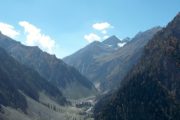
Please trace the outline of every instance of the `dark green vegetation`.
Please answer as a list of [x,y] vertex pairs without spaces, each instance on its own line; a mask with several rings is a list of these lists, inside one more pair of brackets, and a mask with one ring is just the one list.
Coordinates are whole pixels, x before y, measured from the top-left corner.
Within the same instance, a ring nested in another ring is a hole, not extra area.
[[142,58],[140,61],[127,76],[122,82],[119,90],[115,93],[102,99],[96,106],[95,111],[95,119],[98,120],[180,120],[180,12],[174,19],[173,21],[168,24],[166,28],[163,29],[155,35],[151,41],[146,45]]
[[21,63],[37,71],[43,78],[48,80],[62,91],[66,97],[70,97],[77,98],[84,97],[92,95],[96,92],[96,90],[94,86],[87,78],[83,76],[76,70],[74,68],[67,65],[62,61],[58,59],[53,55],[49,55],[48,53],[42,51],[37,47],[31,47],[25,46],[20,43],[15,41],[8,37],[1,34],[0,37],[0,46],[4,48],[12,57]]
[[[159,27],[155,27],[151,29],[144,32],[139,33],[130,41],[127,39],[120,41],[117,37],[113,36],[109,38],[102,42],[94,42],[82,49],[70,56],[65,58],[64,61],[70,65],[74,66],[77,69],[84,75],[86,76],[92,81],[96,84],[97,84],[101,85],[99,86],[102,91],[110,90],[113,88],[117,88],[120,82],[126,75],[133,66],[138,62],[140,57],[141,57],[143,50],[144,47],[157,31],[161,30],[161,28]],[[117,45],[118,43],[122,43],[124,42],[128,43],[123,47],[118,47]]]
[[15,60],[10,56],[1,48],[0,49],[0,96],[0,105],[9,106],[10,106],[17,109],[18,108],[23,109],[21,110],[26,111],[27,105],[26,99],[22,93],[32,98],[37,101],[39,101],[39,92],[44,92],[51,98],[57,102],[62,105],[65,105],[67,102],[65,98],[63,97],[61,92],[57,88],[52,85],[47,81],[40,76],[37,72],[21,64]]

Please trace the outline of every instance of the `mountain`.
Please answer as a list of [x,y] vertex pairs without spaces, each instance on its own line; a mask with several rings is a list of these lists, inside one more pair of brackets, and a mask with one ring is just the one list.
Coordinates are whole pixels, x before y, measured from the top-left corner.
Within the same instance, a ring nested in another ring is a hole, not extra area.
[[25,95],[28,96],[34,100],[39,102],[39,93],[41,92],[46,94],[50,99],[54,100],[61,105],[63,105],[67,104],[67,102],[65,98],[63,96],[59,89],[54,86],[46,80],[41,77],[37,72],[21,64],[15,60],[10,56],[1,48],[0,49],[0,105],[14,107],[12,108],[20,109],[26,113],[27,112],[26,110],[28,106]]
[[97,41],[91,43],[85,47],[81,49],[73,54],[69,56],[64,58],[63,61],[68,64],[74,67],[78,70],[89,79],[94,82],[96,78],[92,76],[94,76],[93,70],[94,71],[96,69],[93,65],[99,57],[109,54],[113,53],[115,51],[119,48],[118,43],[122,43],[116,36],[112,36],[107,39],[101,42]]
[[180,12],[173,20],[173,21],[168,24],[167,27],[163,29],[155,35],[151,41],[146,45],[143,55],[140,61],[132,70],[121,83],[121,86],[117,92],[109,96],[111,97],[106,97],[99,102],[96,106],[95,115],[95,120],[179,120],[180,118],[180,57]]
[[[90,80],[93,81],[97,88],[101,90],[101,91],[105,91],[114,88],[116,88],[119,82],[124,78],[127,73],[137,62],[141,56],[143,48],[152,37],[155,33],[161,29],[160,27],[155,27],[151,29],[144,32],[138,33],[131,41],[129,37],[121,41],[117,38],[118,37],[113,36],[107,39],[102,42],[94,42],[70,56],[67,57],[63,59],[66,63],[73,66],[77,69]],[[122,47],[118,47],[120,48],[116,49],[117,46],[125,43],[127,44]],[[114,47],[109,47],[108,45],[112,46]]]
[[[161,30],[161,27],[156,27],[152,28],[143,32],[139,32],[134,38],[123,47],[116,51],[112,53],[98,58],[94,67],[98,69],[93,73],[98,73],[103,70],[103,71],[100,76],[104,76],[100,78],[97,79],[103,82],[100,83],[100,88],[103,90],[107,90],[113,88],[117,88],[120,82],[127,74],[132,68],[133,66],[137,64],[142,55],[144,47],[153,36],[160,30]],[[99,77],[98,76],[97,74],[95,78]]]
[[[92,63],[94,63],[97,58],[104,55],[109,54],[113,52],[114,52],[117,47],[118,43],[122,42],[115,36],[113,36],[107,39],[102,42],[96,41],[91,43],[85,47],[81,49],[75,53],[69,56],[64,58],[63,60],[68,64],[74,67],[80,71],[81,73],[89,78],[90,78],[92,69],[91,67]],[[91,78],[90,80],[92,80]]]
[[78,98],[90,96],[95,94],[96,90],[94,86],[87,78],[83,76],[75,69],[74,68],[67,65],[61,60],[57,58],[53,55],[49,55],[48,53],[42,51],[37,47],[31,47],[22,45],[21,43],[1,34],[0,37],[0,47],[4,48],[8,53],[10,55],[19,62],[35,70],[45,79],[46,79],[61,90],[65,96],[69,98],[73,98],[77,99]]
[[76,119],[77,120],[81,119],[81,120],[88,116],[84,115],[86,114],[79,114],[82,113],[82,109],[78,108],[74,106],[68,102],[59,89],[49,82],[43,78],[34,70],[26,66],[21,64],[14,59],[14,58],[7,54],[7,53],[4,49],[0,48],[0,120],[55,120],[68,120],[66,119],[72,120]]
[[120,41],[116,36],[112,36],[106,39],[107,40],[102,41],[102,44],[106,45],[112,48],[117,49],[120,47],[123,47],[126,43],[128,41]]
[[106,54],[110,53],[114,51],[115,50],[107,45],[103,44],[101,44],[101,42],[96,41],[81,49],[74,54],[63,59],[66,63],[78,69],[81,73],[85,75],[90,74],[91,74],[89,70],[89,67],[91,67],[91,63],[93,63],[96,58],[105,54]]

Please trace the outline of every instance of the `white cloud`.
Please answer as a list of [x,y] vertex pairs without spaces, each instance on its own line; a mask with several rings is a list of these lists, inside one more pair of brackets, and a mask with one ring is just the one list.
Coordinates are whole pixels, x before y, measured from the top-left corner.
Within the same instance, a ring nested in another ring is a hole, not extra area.
[[14,26],[4,23],[0,22],[0,29],[1,33],[9,37],[14,38],[21,33],[19,33],[19,32],[15,30]]
[[102,31],[108,29],[112,27],[111,24],[110,24],[107,22],[103,22],[101,23],[96,23],[92,25],[93,28],[97,30]]
[[105,39],[110,38],[108,37],[110,36],[106,35],[102,37],[104,38],[102,39]]
[[108,31],[104,30],[103,29],[102,34],[107,34],[107,32]]
[[25,44],[31,46],[38,46],[43,50],[49,53],[52,53],[55,46],[55,42],[52,38],[51,40],[51,37],[42,33],[41,34],[41,29],[40,29],[26,21],[20,21],[19,24],[21,26],[24,28],[25,33],[27,33]]
[[93,33],[88,34],[90,35],[85,35],[84,38],[86,40],[91,43],[91,42],[96,41],[100,41],[101,39],[102,38],[97,35]]

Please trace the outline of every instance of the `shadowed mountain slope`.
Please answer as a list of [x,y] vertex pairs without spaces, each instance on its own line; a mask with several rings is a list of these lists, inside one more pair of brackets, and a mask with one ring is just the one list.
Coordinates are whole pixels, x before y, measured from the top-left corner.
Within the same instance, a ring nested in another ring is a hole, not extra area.
[[39,101],[39,93],[41,92],[45,92],[46,95],[50,98],[54,100],[61,105],[63,105],[67,104],[67,102],[65,98],[64,98],[62,94],[57,87],[54,86],[46,80],[41,77],[37,72],[21,64],[15,60],[10,56],[1,48],[0,49],[0,105],[13,107],[14,108],[18,109],[18,108],[24,111],[26,111],[26,109],[28,106],[26,100],[26,99],[23,94],[27,95],[28,96],[36,101]]
[[15,59],[21,63],[37,71],[41,76],[49,81],[57,87],[63,92],[66,97],[75,98],[79,98],[88,96],[93,95],[95,94],[96,90],[94,86],[87,78],[83,76],[75,69],[74,68],[67,65],[62,61],[54,56],[42,51],[37,47],[31,47],[25,46],[18,42],[8,37],[1,34],[0,35],[0,47],[3,47],[8,53],[10,55]]
[[95,114],[95,119],[98,120],[179,120],[180,118],[180,57],[180,12],[174,19],[174,20],[167,25],[167,27],[163,29],[155,35],[151,41],[146,45],[144,53],[140,61],[127,76],[122,82],[120,89],[109,97],[104,97],[107,99],[102,100],[96,105]]

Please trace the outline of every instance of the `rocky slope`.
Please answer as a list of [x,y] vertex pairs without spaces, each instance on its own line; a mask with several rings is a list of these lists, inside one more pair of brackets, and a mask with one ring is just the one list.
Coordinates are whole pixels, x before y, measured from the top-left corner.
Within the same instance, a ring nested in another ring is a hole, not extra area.
[[0,49],[0,105],[7,106],[17,109],[20,109],[26,113],[26,110],[28,106],[27,103],[26,99],[24,95],[25,95],[29,97],[38,102],[39,100],[39,93],[41,92],[45,93],[48,97],[48,98],[53,100],[60,104],[60,105],[64,105],[68,103],[61,93],[58,88],[54,86],[46,80],[41,77],[36,71],[21,64],[15,60],[10,56],[1,48]]
[[[138,33],[130,42],[129,38],[126,39],[122,41],[120,41],[117,37],[113,36],[102,42],[94,42],[75,53],[74,54],[63,59],[66,63],[73,66],[77,69],[84,75],[93,82],[96,86],[98,88],[102,91],[106,91],[111,89],[113,88],[117,88],[119,84],[118,83],[124,78],[127,73],[137,62],[141,56],[143,48],[147,43],[153,36],[158,31],[162,28],[159,27],[155,27],[151,29],[144,32],[142,32]],[[118,47],[118,44],[121,44],[126,43],[123,47]]]
[[37,47],[31,47],[25,46],[18,42],[8,37],[1,34],[0,35],[0,47],[4,48],[8,53],[10,55],[15,59],[21,63],[37,71],[43,78],[48,80],[49,81],[61,90],[65,96],[69,98],[73,98],[77,99],[78,98],[90,96],[95,94],[96,90],[94,86],[87,78],[83,76],[75,69],[74,68],[67,65],[61,60],[57,58],[54,56],[42,51]]
[[95,116],[95,120],[161,120],[179,120],[180,118],[180,57],[180,12],[174,19],[173,21],[168,24],[166,28],[163,29],[155,35],[151,41],[146,45],[144,53],[140,61],[127,76],[122,82],[120,89],[109,97],[104,97],[107,99],[102,100],[96,105]]

